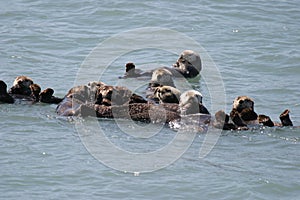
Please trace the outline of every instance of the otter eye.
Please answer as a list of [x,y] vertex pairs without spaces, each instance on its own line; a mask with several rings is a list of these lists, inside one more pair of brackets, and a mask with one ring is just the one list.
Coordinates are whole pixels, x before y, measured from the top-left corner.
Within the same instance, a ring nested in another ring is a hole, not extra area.
[[243,104],[244,102],[245,101],[241,100],[240,99],[239,104]]

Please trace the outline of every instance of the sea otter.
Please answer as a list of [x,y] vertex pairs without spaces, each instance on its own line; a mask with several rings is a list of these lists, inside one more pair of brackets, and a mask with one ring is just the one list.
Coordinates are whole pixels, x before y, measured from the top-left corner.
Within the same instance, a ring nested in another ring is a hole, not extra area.
[[[178,77],[193,78],[197,76],[200,72],[202,70],[202,66],[201,59],[199,54],[191,50],[184,50],[180,55],[175,64],[172,65],[172,67],[162,67],[165,69],[169,71],[173,76]],[[131,62],[126,64],[126,71],[124,76],[119,78],[128,78],[144,76],[151,76],[154,70],[143,72],[139,69],[136,69],[135,64]]]
[[269,116],[261,114],[259,116],[254,110],[254,100],[247,96],[239,96],[233,100],[233,106],[229,116],[223,111],[218,111],[215,115],[215,120],[213,126],[217,128],[221,128],[224,130],[237,130],[235,129],[243,130],[247,130],[249,125],[257,125],[261,124],[265,126],[271,127],[276,126],[294,126],[289,116],[289,111],[288,109],[281,113],[279,118],[280,118],[281,123],[273,122]]
[[0,80],[0,103],[14,103],[14,100],[12,96],[7,93],[7,85],[4,81]]
[[191,50],[186,50],[182,52],[177,61],[173,66],[174,70],[175,69],[182,75],[186,78],[191,78],[195,77],[199,74],[202,69],[202,65],[201,61],[200,56],[199,54]]
[[29,96],[32,94],[32,90],[30,89],[30,85],[33,84],[33,80],[30,78],[26,76],[18,76],[14,81],[13,86],[14,87],[10,88],[9,93],[10,94],[24,95]]
[[232,120],[237,126],[242,127],[247,127],[247,125],[251,125],[249,124],[255,125],[259,124],[258,117],[258,116],[254,110],[254,100],[247,96],[239,96],[233,100],[233,107],[231,113],[230,111],[230,116]]
[[175,87],[175,86],[172,73],[167,69],[163,68],[159,68],[155,70],[154,70],[152,74],[150,83],[149,84],[149,88],[154,88],[154,89],[158,86],[162,86],[162,85],[166,86],[170,86]]
[[202,102],[202,98],[203,98],[201,93],[195,90],[190,90],[185,92],[180,96],[179,107],[180,109],[180,113],[183,115],[199,113],[206,114],[210,114],[206,107],[204,106]]
[[14,80],[13,87],[11,87],[8,93],[14,98],[15,102],[21,103],[22,102],[38,102],[39,100],[39,94],[41,90],[41,87],[37,84],[34,83],[32,79],[26,76],[19,76]]
[[142,70],[138,69],[136,69],[135,64],[132,62],[128,62],[130,63],[126,63],[125,68],[125,73],[123,77],[118,77],[121,78],[132,78],[144,76],[151,76],[151,73],[153,72],[142,72]]
[[159,86],[155,89],[154,94],[152,99],[157,103],[177,103],[178,105],[180,97],[181,93],[179,90],[171,86]]

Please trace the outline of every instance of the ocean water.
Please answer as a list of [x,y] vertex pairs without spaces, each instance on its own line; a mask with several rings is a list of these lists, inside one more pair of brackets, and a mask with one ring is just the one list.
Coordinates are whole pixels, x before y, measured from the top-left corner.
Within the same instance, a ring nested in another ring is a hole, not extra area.
[[[70,1],[30,0],[0,1],[0,79],[11,86],[16,76],[25,75],[30,77],[44,89],[51,86],[55,91],[55,95],[62,97],[78,81],[78,77],[86,73],[92,80],[99,79],[113,85],[124,72],[124,64],[129,61],[135,62],[139,68],[146,69],[163,65],[168,67],[175,62],[182,50],[191,48],[189,39],[193,40],[203,59],[203,74],[194,80],[189,80],[189,84],[203,94],[204,102],[212,113],[219,107],[213,107],[213,95],[221,91],[226,95],[220,102],[226,103],[224,109],[229,112],[234,98],[240,95],[247,95],[255,99],[255,108],[257,112],[269,115],[274,121],[278,121],[279,114],[286,108],[291,109],[291,118],[295,125],[300,125],[300,66],[300,14],[299,10],[300,2],[296,0],[246,1],[248,2],[215,0],[209,1],[117,1],[75,0]],[[300,157],[299,150],[300,128],[256,128],[241,132],[223,131],[210,152],[203,158],[199,158],[199,152],[207,138],[205,134],[192,135],[191,145],[182,153],[174,151],[143,161],[145,166],[150,166],[156,170],[154,162],[165,161],[175,155],[176,159],[160,169],[145,173],[136,168],[136,173],[131,173],[125,170],[128,164],[121,159],[117,169],[95,156],[84,142],[85,138],[79,128],[81,124],[92,123],[95,119],[62,118],[55,114],[56,105],[36,104],[16,104],[12,105],[0,104],[0,199],[300,199]],[[99,120],[102,130],[111,143],[128,152],[145,154],[163,148],[174,141],[177,132],[161,126],[150,126],[139,123],[137,132],[134,125],[130,124],[130,134],[120,130],[119,126],[126,127],[129,122],[109,120]],[[101,49],[105,43],[109,46],[94,60],[98,64],[82,71],[96,46]],[[142,92],[148,80],[128,80],[125,85]],[[220,88],[210,85],[210,75],[221,79],[223,84]],[[140,34],[151,30],[159,30],[159,34]],[[109,159],[115,161],[121,157],[112,153]],[[121,41],[123,34],[133,34],[125,41]],[[208,74],[212,67],[216,68],[219,74]],[[110,150],[104,146],[99,149],[105,153]],[[156,41],[159,48],[154,48],[152,40]],[[144,125],[146,130],[153,130],[152,134],[142,130]]]

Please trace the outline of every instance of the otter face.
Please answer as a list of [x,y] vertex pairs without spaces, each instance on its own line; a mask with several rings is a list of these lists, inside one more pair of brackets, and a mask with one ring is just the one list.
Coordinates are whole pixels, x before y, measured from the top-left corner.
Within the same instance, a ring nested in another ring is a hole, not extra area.
[[33,82],[32,79],[26,76],[18,76],[14,81],[13,86],[18,86],[26,88],[29,88],[30,85],[34,83]]
[[202,94],[199,92],[194,90],[190,90],[185,92],[180,96],[180,100],[179,105],[181,114],[185,115],[189,114],[193,114],[201,112],[200,111],[199,106],[202,105]]
[[158,86],[154,92],[154,94],[155,98],[160,99],[158,100],[162,103],[179,103],[179,101],[181,93],[179,90],[173,87],[169,86]]
[[163,68],[159,68],[159,69],[154,70],[152,74],[151,83],[157,84],[159,85],[163,85],[175,87],[173,79],[173,77],[172,73],[168,70]]
[[135,67],[134,63],[130,62],[126,64],[125,69],[126,67],[126,72],[128,73],[133,72],[134,74]]
[[31,93],[30,85],[33,84],[33,80],[25,76],[18,76],[14,81],[13,86],[14,87],[10,88],[9,93],[14,94],[19,94],[23,95],[30,96],[32,92]]
[[114,105],[121,105],[127,102],[129,102],[130,96],[131,98],[132,93],[130,90],[125,87],[117,86],[112,86],[104,85],[106,86],[101,86],[98,90],[96,94],[96,104],[100,104],[109,106]]
[[247,108],[250,109],[254,110],[254,102],[250,97],[246,96],[240,96],[236,98],[235,98],[233,102],[233,109],[235,109],[239,112],[240,112],[245,109]]
[[202,65],[201,60],[199,54],[191,50],[186,50],[184,51],[183,51],[177,61],[173,66],[178,68],[183,72],[187,74],[191,73],[195,73],[192,75],[194,76],[198,75],[202,68]]

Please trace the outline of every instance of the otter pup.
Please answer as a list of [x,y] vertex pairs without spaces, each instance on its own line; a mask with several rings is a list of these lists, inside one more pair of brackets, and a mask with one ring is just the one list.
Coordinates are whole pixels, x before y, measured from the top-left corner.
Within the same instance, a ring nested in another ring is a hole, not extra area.
[[121,78],[132,78],[144,76],[150,76],[151,74],[151,72],[142,72],[142,70],[138,69],[136,69],[135,64],[132,62],[128,62],[130,63],[126,63],[125,68],[125,73],[123,77],[118,77]]
[[7,91],[7,86],[5,82],[1,80],[0,81],[0,102],[3,103],[14,103],[14,101],[13,97],[8,94]]

